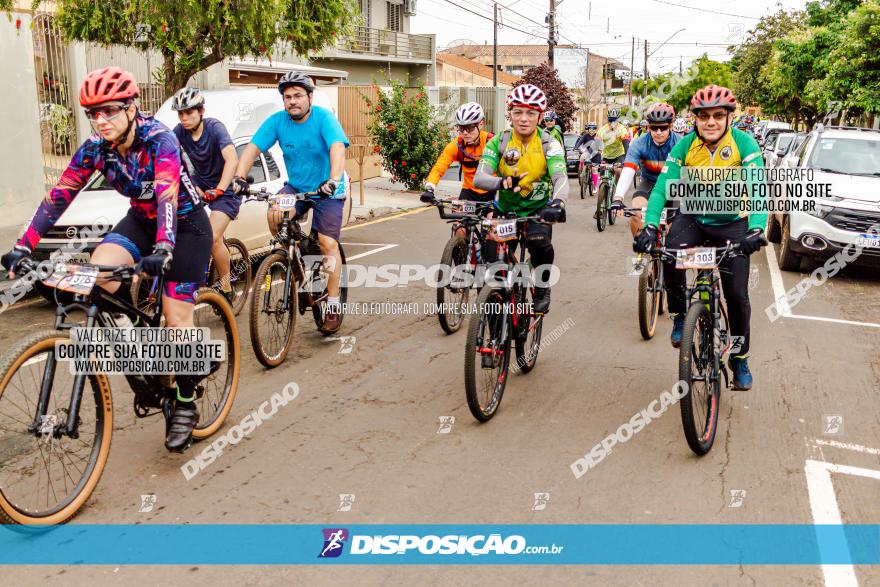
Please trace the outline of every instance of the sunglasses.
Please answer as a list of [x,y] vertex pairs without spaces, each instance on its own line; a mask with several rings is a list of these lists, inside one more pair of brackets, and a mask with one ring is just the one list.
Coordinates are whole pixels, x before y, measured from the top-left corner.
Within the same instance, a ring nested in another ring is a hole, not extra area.
[[512,109],[510,112],[511,117],[525,117],[531,119],[537,119],[539,116],[539,112],[535,110],[529,109],[520,109]]
[[706,122],[712,119],[719,122],[725,120],[728,116],[728,112],[717,112],[712,115],[704,112],[700,112],[696,117],[700,122]]
[[105,121],[110,121],[118,117],[128,106],[123,106],[109,105],[107,106],[101,106],[93,108],[89,108],[85,110],[86,117],[91,121],[96,121],[100,115]]
[[459,133],[468,133],[473,131],[477,129],[478,128],[478,124],[473,124],[469,125],[462,125],[458,126],[458,129]]
[[651,132],[663,132],[669,130],[670,126],[668,125],[650,125],[649,128]]

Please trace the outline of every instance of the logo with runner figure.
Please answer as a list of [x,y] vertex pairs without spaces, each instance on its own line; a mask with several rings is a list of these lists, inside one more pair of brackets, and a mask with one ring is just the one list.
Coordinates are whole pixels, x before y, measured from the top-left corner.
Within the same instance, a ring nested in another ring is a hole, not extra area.
[[344,528],[326,528],[322,530],[324,536],[323,547],[321,552],[318,558],[334,558],[338,557],[342,554],[344,545],[349,536],[349,531]]

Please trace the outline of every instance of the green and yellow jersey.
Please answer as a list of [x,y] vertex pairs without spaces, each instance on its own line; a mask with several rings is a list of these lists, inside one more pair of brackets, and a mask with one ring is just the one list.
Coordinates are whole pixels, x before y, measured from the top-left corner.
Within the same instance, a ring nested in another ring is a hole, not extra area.
[[[722,138],[714,151],[710,151],[696,133],[689,133],[677,142],[670,153],[650,195],[645,223],[658,227],[661,213],[666,203],[666,185],[668,180],[680,180],[682,167],[728,167],[763,168],[764,164],[760,149],[754,138],[739,129],[731,128]],[[696,216],[699,222],[709,225],[727,224],[741,217],[748,217],[749,229],[758,228],[765,230],[767,219],[766,211],[761,213],[717,213]],[[757,179],[752,178],[747,181],[750,193],[753,184],[757,183]]]

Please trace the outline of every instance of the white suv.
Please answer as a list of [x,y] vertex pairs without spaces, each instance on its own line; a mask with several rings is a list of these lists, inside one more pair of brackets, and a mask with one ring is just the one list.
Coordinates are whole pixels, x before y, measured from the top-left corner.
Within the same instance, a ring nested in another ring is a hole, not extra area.
[[876,224],[880,230],[880,131],[853,127],[824,127],[818,125],[795,152],[785,157],[778,167],[783,168],[814,169],[814,183],[831,185],[831,197],[817,206],[814,212],[771,213],[768,222],[768,238],[773,242],[780,243],[779,264],[783,270],[798,271],[803,256],[830,257],[850,244],[862,246],[861,262],[880,262],[880,240],[869,233],[869,229]]

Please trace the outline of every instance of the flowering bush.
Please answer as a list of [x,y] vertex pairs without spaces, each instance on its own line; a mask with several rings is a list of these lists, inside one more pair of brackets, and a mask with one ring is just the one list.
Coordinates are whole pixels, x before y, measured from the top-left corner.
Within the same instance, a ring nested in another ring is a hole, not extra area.
[[376,154],[380,155],[383,167],[390,173],[394,181],[403,184],[410,190],[420,189],[431,168],[450,138],[449,129],[429,102],[422,81],[414,88],[405,88],[404,83],[398,80],[390,80],[391,93],[380,92],[375,102],[364,95],[365,103],[373,114],[368,130]]

